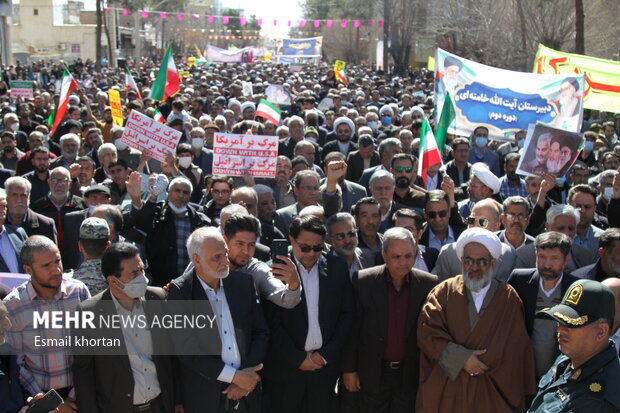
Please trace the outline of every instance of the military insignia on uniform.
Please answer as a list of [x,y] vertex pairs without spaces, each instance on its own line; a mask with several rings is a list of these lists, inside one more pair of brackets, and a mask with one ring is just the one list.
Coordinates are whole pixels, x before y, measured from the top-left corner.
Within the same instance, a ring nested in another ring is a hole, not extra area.
[[577,380],[580,376],[582,372],[581,369],[579,369],[575,371],[571,377],[572,380]]
[[602,386],[601,384],[597,382],[594,382],[590,384],[589,389],[592,392],[597,393],[601,391],[602,390]]
[[578,305],[583,293],[583,287],[581,284],[577,284],[570,288],[567,292],[564,301],[565,301],[574,305]]

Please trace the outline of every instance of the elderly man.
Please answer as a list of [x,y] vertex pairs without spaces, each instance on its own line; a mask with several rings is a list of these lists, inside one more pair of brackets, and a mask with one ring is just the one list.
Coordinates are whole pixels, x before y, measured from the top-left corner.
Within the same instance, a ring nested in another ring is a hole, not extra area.
[[379,170],[384,170],[389,171],[391,166],[392,160],[397,153],[402,153],[402,149],[400,140],[396,138],[386,138],[379,145],[378,150],[381,164],[364,170],[358,182],[362,186],[367,188],[369,187],[370,179],[375,172]]
[[503,212],[501,216],[502,225],[505,229],[496,233],[501,241],[515,250],[534,241],[533,237],[525,233],[525,229],[529,222],[530,207],[528,202],[525,198],[518,196],[512,196],[505,199],[503,203]]
[[[231,203],[243,205],[251,215],[260,219],[258,213],[259,197],[256,190],[256,186],[252,187],[244,186],[233,190],[230,198]],[[280,239],[284,238],[283,234],[270,222],[260,220],[260,233],[257,241],[266,246],[271,247],[272,241],[275,239]]]
[[[575,235],[580,216],[579,211],[569,205],[558,204],[549,208],[546,215],[546,231],[555,231],[563,233],[573,239]],[[588,250],[573,241],[571,249],[570,259],[566,267],[567,272],[571,272],[576,269],[592,264],[594,260]],[[528,244],[520,248],[516,253],[516,259],[514,263],[514,268],[531,268],[535,267],[534,244]]]
[[487,166],[481,163],[477,163],[472,165],[470,172],[470,179],[467,188],[469,198],[463,200],[458,203],[459,212],[462,218],[467,218],[470,214],[471,209],[476,202],[492,197],[494,194],[498,194],[500,189],[501,184],[498,178],[489,170]]
[[420,382],[415,410],[420,413],[467,412],[486,413],[522,411],[525,406],[525,396],[534,393],[536,388],[532,348],[526,331],[521,300],[512,287],[495,279],[494,270],[501,251],[501,242],[495,234],[482,228],[470,228],[462,233],[457,242],[457,255],[463,266],[463,274],[440,283],[429,295],[419,316],[417,336],[421,354],[420,365]]
[[[500,230],[501,224],[502,205],[492,199],[486,199],[475,204],[471,215],[467,221],[469,228],[477,227],[486,229],[495,233]],[[462,269],[458,258],[456,249],[457,243],[445,244],[441,249],[435,267],[432,272],[440,277],[441,281],[455,276],[461,273]],[[494,272],[494,277],[501,281],[506,281],[514,267],[516,255],[514,250],[508,245],[501,243],[500,246],[501,250],[497,260]]]
[[319,174],[321,178],[325,177],[323,169],[314,163],[316,150],[314,144],[306,138],[306,139],[300,141],[295,145],[294,150],[294,157],[302,156],[307,162],[311,170],[313,170]]
[[20,252],[23,244],[27,238],[25,231],[19,227],[11,225],[6,225],[7,209],[7,198],[5,190],[0,189],[0,272],[19,273],[23,272]]
[[[291,160],[294,156],[294,149],[296,144],[300,141],[304,139],[304,120],[298,116],[291,116],[288,120],[288,125],[290,136],[280,141],[279,144],[278,154],[285,156]],[[314,143],[315,149],[315,163],[320,165],[321,161],[321,149]]]
[[8,210],[6,217],[7,224],[22,227],[28,236],[35,235],[42,235],[51,239],[52,241],[57,242],[57,233],[54,220],[38,213],[29,208],[31,185],[29,181],[22,177],[10,177],[4,184],[7,194],[6,198]]
[[341,258],[346,262],[349,269],[349,275],[352,277],[355,272],[364,269],[374,266],[375,261],[373,253],[367,249],[363,250],[359,248],[357,225],[353,216],[349,213],[341,212],[330,217],[326,222],[327,234],[326,240],[331,246],[331,253]]
[[[134,220],[136,228],[146,233],[146,253],[149,266],[148,271],[154,286],[164,286],[171,280],[182,274],[189,263],[190,259],[185,248],[185,241],[194,230],[200,227],[210,225],[210,220],[188,203],[193,188],[190,181],[183,177],[176,178],[171,181],[168,188],[168,196],[165,201],[157,202],[157,195],[153,191],[153,186],[149,185],[151,192],[147,201],[143,202],[141,198],[141,191],[142,177],[134,171],[129,178],[127,189],[132,201],[131,215]],[[154,179],[152,175],[149,179],[150,183]]]
[[614,293],[608,288],[595,280],[580,280],[571,284],[561,303],[538,313],[542,317],[552,319],[557,322],[557,333],[559,348],[562,353],[540,382],[538,391],[527,413],[555,412],[559,413],[578,412],[595,412],[608,413],[620,411],[620,396],[617,385],[620,374],[620,366],[617,349],[610,341],[615,315]]
[[507,282],[517,291],[523,303],[526,328],[531,339],[534,352],[537,379],[541,378],[547,371],[559,354],[557,344],[555,323],[549,320],[535,318],[535,314],[542,309],[551,307],[559,303],[562,297],[569,287],[577,278],[564,272],[565,263],[569,260],[571,241],[565,234],[551,231],[537,236],[534,245],[536,249],[536,267],[532,269],[515,269]]
[[410,412],[414,410],[419,370],[419,350],[417,344],[416,320],[428,294],[437,283],[436,276],[412,268],[416,257],[415,250],[416,242],[411,232],[404,228],[392,228],[385,232],[382,254],[385,264],[357,272],[353,277],[354,294],[357,308],[355,321],[348,338],[343,357],[344,386],[350,392],[360,392],[360,412]]
[[620,278],[620,229],[616,228],[609,228],[601,234],[599,241],[599,247],[597,260],[592,264],[576,269],[571,274],[578,278],[592,279],[598,281],[602,281],[610,277]]
[[60,138],[59,142],[61,149],[61,156],[53,160],[50,165],[50,169],[54,169],[58,167],[65,167],[68,171],[70,167],[76,160],[79,152],[80,144],[80,140],[79,136],[73,133],[69,133],[64,135]]
[[388,228],[391,225],[393,213],[397,210],[405,207],[405,206],[394,201],[395,180],[394,175],[387,171],[383,170],[377,170],[370,179],[370,192],[372,197],[378,201],[380,206],[381,222],[379,228],[379,233],[384,233]]
[[274,221],[275,227],[279,229],[282,234],[288,236],[290,224],[303,208],[312,205],[317,205],[320,199],[319,180],[319,175],[313,171],[301,171],[294,177],[294,192],[296,199],[295,203],[284,208],[281,208],[276,211]]
[[344,261],[332,255],[323,255],[326,228],[320,220],[314,216],[296,217],[291,224],[289,239],[292,246],[292,260],[297,266],[303,285],[302,293],[305,305],[298,305],[292,309],[284,309],[269,302],[265,302],[265,310],[272,337],[265,363],[265,390],[269,404],[267,411],[274,413],[302,413],[327,412],[336,402],[335,386],[340,372],[340,359],[345,341],[353,320],[354,307],[348,269]]
[[50,191],[46,196],[36,201],[32,205],[32,210],[54,220],[57,231],[58,244],[62,249],[64,234],[64,218],[68,213],[85,209],[86,205],[83,199],[71,194],[69,190],[71,179],[69,170],[61,166],[51,170],[48,180]]

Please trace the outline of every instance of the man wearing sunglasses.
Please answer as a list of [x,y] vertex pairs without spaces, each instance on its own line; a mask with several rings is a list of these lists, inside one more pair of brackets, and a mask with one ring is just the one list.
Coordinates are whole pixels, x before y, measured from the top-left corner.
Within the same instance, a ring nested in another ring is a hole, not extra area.
[[374,256],[370,250],[357,248],[359,243],[358,238],[357,226],[354,217],[348,213],[342,212],[331,216],[326,222],[327,234],[327,241],[332,247],[330,253],[341,258],[346,262],[349,269],[349,275],[352,277],[355,272],[375,265]]
[[416,412],[453,412],[462,411],[482,413],[504,411],[523,411],[525,407],[525,397],[536,392],[533,350],[526,330],[521,300],[513,288],[494,277],[497,260],[501,256],[502,244],[496,235],[484,228],[469,228],[461,234],[456,244],[457,257],[463,267],[462,274],[443,282],[430,292],[419,316],[417,334],[420,351],[420,382],[416,404]]
[[[501,224],[500,217],[502,213],[502,205],[492,199],[486,199],[475,204],[470,215],[467,219],[467,224],[469,229],[477,227],[482,228],[495,233],[500,230]],[[432,272],[444,280],[462,273],[463,269],[457,255],[456,248],[458,242],[449,244],[442,247],[435,267]],[[501,281],[507,280],[515,264],[516,253],[512,248],[505,244],[500,242],[500,253],[498,257],[494,272],[495,277]]]
[[407,207],[412,208],[422,215],[423,212],[426,190],[416,185],[412,185],[415,179],[417,172],[417,161],[411,154],[396,154],[392,160],[390,172],[393,174],[396,181],[393,198],[397,202]]
[[455,242],[466,227],[458,215],[456,220],[452,219],[452,214],[456,212],[450,206],[450,195],[442,190],[434,190],[427,192],[425,199],[424,218],[426,219],[427,225],[420,239],[421,244],[437,250],[438,252],[445,245]]
[[321,220],[313,216],[295,217],[290,227],[289,238],[293,251],[292,260],[297,267],[302,283],[302,303],[291,309],[285,309],[265,301],[265,314],[273,335],[264,364],[264,388],[269,405],[266,410],[273,413],[302,413],[329,412],[336,401],[335,387],[340,371],[340,356],[349,330],[353,322],[354,306],[348,268],[342,259],[330,254],[323,254],[324,243],[327,231]]

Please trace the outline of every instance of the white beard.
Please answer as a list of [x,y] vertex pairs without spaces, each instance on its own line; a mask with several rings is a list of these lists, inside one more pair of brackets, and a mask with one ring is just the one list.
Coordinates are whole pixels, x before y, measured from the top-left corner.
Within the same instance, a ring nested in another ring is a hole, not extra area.
[[479,292],[489,284],[491,280],[493,275],[493,271],[489,270],[482,278],[478,279],[474,279],[469,277],[467,272],[464,272],[463,276],[463,280],[466,288],[470,291],[475,292]]
[[565,118],[572,117],[576,107],[578,103],[578,99],[573,96],[567,98],[560,96],[559,100],[560,108],[560,116]]

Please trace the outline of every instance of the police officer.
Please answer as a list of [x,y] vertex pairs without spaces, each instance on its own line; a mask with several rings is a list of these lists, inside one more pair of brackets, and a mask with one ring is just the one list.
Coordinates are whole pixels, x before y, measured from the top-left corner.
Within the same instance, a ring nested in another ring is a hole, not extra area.
[[539,384],[539,388],[528,413],[559,412],[586,412],[590,413],[620,412],[620,363],[615,345],[609,340],[615,314],[614,295],[610,289],[597,281],[589,280],[578,280],[570,286],[560,304],[540,311],[537,316],[545,318],[551,318],[557,321],[557,337],[561,354]]

